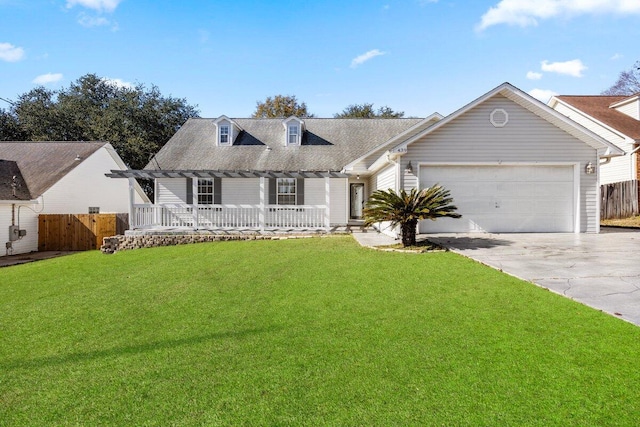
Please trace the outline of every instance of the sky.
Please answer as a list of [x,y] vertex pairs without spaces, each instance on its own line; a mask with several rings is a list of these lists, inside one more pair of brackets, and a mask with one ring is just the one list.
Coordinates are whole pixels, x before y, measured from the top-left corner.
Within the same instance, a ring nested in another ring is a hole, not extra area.
[[[163,95],[182,98],[199,109],[201,117],[249,117],[255,110],[257,102],[278,94],[296,96],[316,117],[331,117],[351,104],[373,103],[375,108],[386,106],[412,117],[425,117],[435,112],[448,115],[506,81],[545,102],[553,94],[596,95],[613,84],[621,71],[630,70],[640,58],[640,0],[367,0],[287,1],[105,0],[0,0],[0,98],[11,101],[39,85],[56,91],[90,72],[119,85],[156,85]],[[0,109],[11,105],[0,99]]]

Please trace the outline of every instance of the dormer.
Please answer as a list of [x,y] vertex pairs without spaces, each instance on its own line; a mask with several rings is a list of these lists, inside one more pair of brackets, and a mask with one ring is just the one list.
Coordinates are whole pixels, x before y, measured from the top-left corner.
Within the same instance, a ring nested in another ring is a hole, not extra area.
[[635,119],[640,121],[640,95],[637,94],[622,100],[611,105],[610,108],[614,109]]
[[237,136],[242,130],[239,125],[232,120],[227,117],[223,115],[217,119],[213,122],[216,129],[216,146],[231,146],[235,140]]
[[297,146],[301,145],[302,138],[304,130],[304,121],[303,121],[295,116],[291,116],[283,120],[283,124],[285,131],[285,146]]

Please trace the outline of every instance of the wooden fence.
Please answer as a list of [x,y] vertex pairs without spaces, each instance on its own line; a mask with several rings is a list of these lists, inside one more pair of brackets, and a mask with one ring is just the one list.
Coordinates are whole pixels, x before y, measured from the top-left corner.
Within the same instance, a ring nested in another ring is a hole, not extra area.
[[102,244],[102,238],[122,234],[128,227],[128,214],[43,214],[39,215],[38,234],[38,251],[81,251],[99,249]]
[[640,214],[640,207],[638,201],[639,197],[638,190],[638,180],[631,180],[629,181],[620,182],[609,184],[601,185],[601,219],[613,219],[626,218]]

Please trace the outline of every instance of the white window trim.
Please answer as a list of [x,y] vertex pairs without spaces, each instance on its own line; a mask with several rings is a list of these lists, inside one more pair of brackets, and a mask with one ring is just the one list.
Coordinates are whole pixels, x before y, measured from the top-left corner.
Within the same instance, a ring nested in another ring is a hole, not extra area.
[[[287,145],[300,145],[300,127],[299,123],[291,124],[290,122],[287,126]],[[295,141],[292,142],[292,137],[295,137]],[[295,133],[291,131],[295,129]]]
[[[285,137],[284,146],[300,146],[302,139],[304,131],[304,122],[295,116],[292,116],[282,121],[285,132]],[[295,133],[291,133],[292,129],[295,129]],[[294,139],[294,141],[290,140]]]
[[[218,126],[218,144],[221,146],[226,146],[231,145],[232,136],[231,125],[229,124],[222,124]],[[222,137],[225,136],[226,135],[227,139],[226,143],[222,141]],[[226,129],[226,134],[223,134],[223,129]]]
[[[215,200],[214,195],[214,182],[213,178],[198,178],[196,184],[196,191],[194,192],[196,195],[196,200],[198,205],[213,205]],[[205,185],[201,185],[201,181],[209,181],[209,184],[206,183],[206,187],[210,187],[211,191],[206,193],[201,191],[205,186]],[[206,196],[211,198],[211,202],[201,203],[201,196]]]
[[[276,204],[282,206],[293,206],[297,205],[298,195],[297,180],[294,178],[276,178]],[[294,193],[282,193],[278,190],[280,190],[280,184],[281,180],[288,180],[287,186],[291,186],[290,182],[293,181],[293,185]],[[280,203],[280,195],[285,196],[289,196],[293,195],[293,203]]]

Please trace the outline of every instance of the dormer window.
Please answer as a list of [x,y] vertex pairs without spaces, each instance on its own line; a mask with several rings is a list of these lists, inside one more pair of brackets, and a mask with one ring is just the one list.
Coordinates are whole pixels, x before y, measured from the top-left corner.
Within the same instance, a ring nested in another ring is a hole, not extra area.
[[304,131],[304,122],[296,117],[292,116],[282,121],[285,131],[285,139],[284,143],[288,146],[296,146],[301,145],[302,138]]
[[288,129],[287,141],[288,145],[299,145],[299,125],[297,124],[289,124]]
[[230,141],[230,126],[228,125],[220,125],[219,128],[219,144],[222,145],[229,145]]
[[213,121],[216,131],[215,139],[216,145],[221,146],[230,146],[234,144],[234,140],[239,134],[242,130],[238,124],[224,115]]

